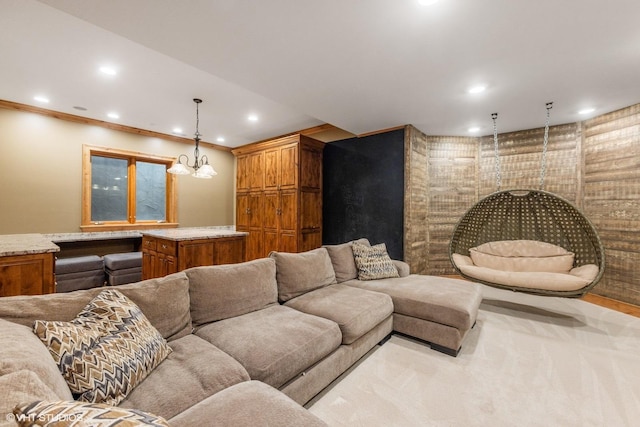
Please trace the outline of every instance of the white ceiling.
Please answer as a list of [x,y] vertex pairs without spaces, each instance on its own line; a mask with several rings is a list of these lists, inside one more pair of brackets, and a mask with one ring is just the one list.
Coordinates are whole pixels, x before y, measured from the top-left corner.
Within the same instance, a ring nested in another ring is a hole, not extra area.
[[[431,6],[421,6],[418,0],[187,0],[0,0],[0,56],[0,99],[41,106],[31,99],[39,92],[52,98],[46,108],[165,133],[180,125],[190,137],[195,126],[194,96],[205,100],[200,109],[200,130],[205,141],[214,142],[219,134],[227,138],[221,145],[236,146],[328,122],[355,135],[411,123],[429,135],[469,135],[468,128],[479,125],[481,136],[492,133],[491,113],[498,112],[500,132],[544,126],[545,102],[554,101],[551,124],[573,122],[640,102],[640,0],[442,0]],[[101,75],[96,68],[108,63],[120,70],[116,77]],[[484,93],[472,95],[466,91],[477,83],[488,86]],[[117,109],[121,119],[107,120],[105,113]],[[577,113],[588,106],[596,110],[587,116]],[[253,112],[260,120],[252,123],[245,118]],[[73,106],[87,107],[87,112],[76,111]]]

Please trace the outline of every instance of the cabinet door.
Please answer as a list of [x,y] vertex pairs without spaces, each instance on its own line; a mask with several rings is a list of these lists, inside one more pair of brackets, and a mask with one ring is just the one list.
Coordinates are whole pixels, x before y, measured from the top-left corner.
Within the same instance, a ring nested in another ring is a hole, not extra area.
[[201,266],[212,265],[213,263],[214,243],[210,240],[196,240],[192,241],[188,241],[180,242],[179,249],[179,270],[183,270],[188,268]]
[[277,190],[279,182],[280,156],[280,151],[279,147],[274,149],[266,150],[264,153],[264,190]]
[[307,251],[321,247],[322,243],[322,233],[319,231],[305,232],[303,231],[301,235],[301,240],[299,248],[299,251],[304,252],[302,251]]
[[264,257],[263,250],[263,232],[261,228],[254,228],[256,229],[240,230],[238,231],[247,231],[249,234],[246,241],[246,260],[252,260]]
[[322,152],[303,147],[300,154],[300,189],[315,189],[320,190],[322,187]]
[[297,188],[298,178],[298,147],[296,143],[295,145],[285,146],[280,149],[280,166],[279,171],[280,173],[278,189],[292,189]]
[[263,189],[264,183],[264,156],[262,152],[257,153],[249,154],[248,159],[249,168],[248,175],[248,185],[250,190],[259,190]]
[[264,193],[264,208],[263,219],[262,223],[265,230],[276,230],[278,229],[280,205],[279,207],[279,192],[273,192],[271,193]]
[[249,194],[245,193],[241,194],[237,194],[236,199],[236,227],[249,227],[250,219]]
[[145,280],[149,279],[154,278],[158,267],[156,266],[157,262],[157,257],[156,253],[149,250],[143,247],[142,256],[142,279]]
[[296,234],[286,232],[282,232],[284,233],[279,233],[278,250],[282,252],[287,252],[294,253],[298,252],[298,248],[297,241],[298,239]]
[[263,257],[266,257],[272,251],[280,251],[279,246],[278,241],[279,243],[278,234],[279,234],[277,230],[269,230],[265,229],[263,235]]
[[214,243],[213,260],[214,265],[228,264],[244,262],[246,259],[246,240],[243,236],[242,238],[216,239]]
[[254,228],[258,228],[262,226],[263,216],[263,196],[261,192],[257,192],[255,193],[250,193],[248,197],[248,202],[249,214],[248,223],[249,227]]
[[0,296],[31,295],[39,295],[54,292],[53,253],[47,253],[45,254],[22,255],[14,256],[0,257]]
[[178,266],[177,260],[174,256],[166,255],[164,260],[165,264],[165,274],[162,276],[175,273],[179,271]]
[[249,180],[250,160],[248,155],[247,155],[237,157],[236,161],[237,166],[236,177],[236,185],[237,191],[249,191]]
[[300,206],[300,228],[303,230],[320,230],[322,226],[322,196],[320,192],[316,191],[304,191],[300,193],[301,201]]
[[280,194],[280,200],[278,213],[279,221],[279,230],[283,232],[291,233],[295,234],[297,231],[297,214],[298,210],[297,205],[297,193],[294,189],[293,191],[282,191]]

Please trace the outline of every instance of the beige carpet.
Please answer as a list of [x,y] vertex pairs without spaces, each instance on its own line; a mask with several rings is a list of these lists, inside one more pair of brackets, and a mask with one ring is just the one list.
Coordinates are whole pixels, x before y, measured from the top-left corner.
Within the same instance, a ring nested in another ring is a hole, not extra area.
[[484,300],[480,308],[477,325],[470,333],[458,357],[454,358],[432,351],[425,344],[396,336],[370,353],[354,368],[306,407],[331,426],[578,426],[640,426],[640,319],[578,300],[535,296],[483,287]]

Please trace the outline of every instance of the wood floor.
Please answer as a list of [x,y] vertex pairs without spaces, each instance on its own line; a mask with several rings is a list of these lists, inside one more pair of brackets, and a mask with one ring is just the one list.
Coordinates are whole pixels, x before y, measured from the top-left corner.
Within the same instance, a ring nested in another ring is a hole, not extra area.
[[602,296],[595,294],[589,293],[580,299],[601,306],[637,317],[640,317],[640,306],[638,306],[623,302],[612,299]]

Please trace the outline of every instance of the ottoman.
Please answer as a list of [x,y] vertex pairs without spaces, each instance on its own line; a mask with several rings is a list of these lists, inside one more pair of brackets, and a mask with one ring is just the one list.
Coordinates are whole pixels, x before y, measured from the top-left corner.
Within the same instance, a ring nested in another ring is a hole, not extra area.
[[347,285],[387,294],[391,297],[394,305],[393,328],[395,332],[408,335],[428,342],[433,349],[453,356],[457,356],[465,336],[475,324],[479,306],[482,300],[481,286],[476,283],[455,279],[433,276],[411,274],[404,277],[363,281],[355,279],[343,283]]
[[56,293],[67,292],[103,286],[105,281],[104,265],[101,257],[94,255],[86,256],[56,259],[55,265]]
[[121,253],[105,255],[104,257],[105,271],[106,272],[109,285],[113,286],[142,281],[142,252],[130,252],[128,253]]

